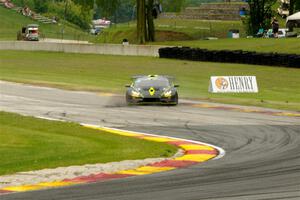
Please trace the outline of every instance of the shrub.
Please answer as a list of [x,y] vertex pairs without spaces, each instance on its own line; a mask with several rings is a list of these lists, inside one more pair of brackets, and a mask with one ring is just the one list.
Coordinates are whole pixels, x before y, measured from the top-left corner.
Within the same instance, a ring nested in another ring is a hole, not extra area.
[[67,6],[66,6],[64,2],[52,3],[54,2],[49,3],[48,8],[48,12],[52,13],[56,13],[58,18],[62,19],[66,19],[66,20],[79,26],[80,28],[85,29],[89,29],[89,25],[92,18],[92,16],[91,11],[87,10],[84,10],[81,6],[76,4],[71,1],[70,0]]

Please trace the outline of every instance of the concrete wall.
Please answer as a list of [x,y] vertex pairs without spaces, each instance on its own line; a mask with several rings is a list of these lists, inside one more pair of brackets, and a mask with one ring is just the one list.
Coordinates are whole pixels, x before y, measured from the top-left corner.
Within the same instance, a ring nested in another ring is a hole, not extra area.
[[139,45],[105,44],[98,45],[92,44],[73,44],[55,43],[41,42],[19,41],[0,41],[0,50],[16,50],[39,51],[52,51],[56,52],[77,53],[89,53],[94,54],[117,55],[124,55],[137,56],[150,56],[157,57],[159,56],[158,51],[162,46],[152,45]]

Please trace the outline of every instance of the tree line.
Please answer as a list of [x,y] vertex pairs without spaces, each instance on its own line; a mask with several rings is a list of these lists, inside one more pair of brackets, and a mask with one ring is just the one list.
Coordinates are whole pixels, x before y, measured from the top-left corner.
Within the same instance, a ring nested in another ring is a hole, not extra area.
[[[270,27],[272,17],[275,15],[275,11],[273,9],[273,5],[278,1],[276,0],[248,0],[249,8],[250,6],[249,14],[246,18],[246,22],[248,31],[248,34],[253,35],[257,33],[257,32],[260,28],[267,29]],[[289,11],[290,15],[297,11],[300,11],[300,0],[290,0],[290,2]]]
[[[155,41],[155,30],[154,21],[158,14],[161,10],[171,12],[179,12],[184,7],[188,5],[199,5],[199,3],[207,2],[207,0],[12,0],[16,5],[23,6],[28,6],[37,12],[63,19],[71,22],[83,29],[89,29],[91,21],[94,18],[107,17],[116,23],[128,21],[136,19],[137,27],[137,38],[139,43],[144,43],[147,41]],[[246,18],[246,22],[249,34],[254,34],[261,28],[268,28],[270,25],[271,19],[274,14],[274,10],[272,10],[272,6],[276,3],[277,0],[247,0],[250,8],[249,14]],[[290,14],[300,9],[300,0],[290,0]],[[213,0],[217,2],[221,0]]]

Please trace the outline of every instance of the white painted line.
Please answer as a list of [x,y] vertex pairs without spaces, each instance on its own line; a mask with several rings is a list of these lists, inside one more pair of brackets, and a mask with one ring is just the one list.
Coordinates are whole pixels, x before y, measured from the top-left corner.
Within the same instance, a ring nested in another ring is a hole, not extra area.
[[220,147],[206,143],[192,140],[185,139],[174,137],[165,136],[153,134],[139,132],[133,131],[124,130],[120,129],[107,127],[103,126],[100,126],[91,124],[79,123],[83,126],[94,126],[96,128],[101,128],[114,130],[118,131],[122,131],[130,133],[139,134],[149,136],[165,138],[171,139],[180,140],[188,142],[192,142],[192,143],[204,145],[209,146],[218,150],[219,152],[218,156],[215,157],[211,160],[214,160],[222,158],[226,154],[225,150]]
[[185,26],[175,26],[175,28],[188,28]]
[[194,27],[194,29],[208,30],[210,30],[210,28],[206,27]]
[[48,117],[40,116],[36,116],[36,118],[48,120],[53,121],[68,122],[65,120],[61,119],[57,119]]
[[[180,140],[193,143],[198,144],[209,146],[218,150],[219,154],[211,160],[216,160],[221,158],[225,156],[226,153],[225,150],[220,147],[210,144],[193,140],[184,139],[180,138],[167,136],[152,134],[139,132],[126,130],[121,129],[113,128],[102,126],[91,124],[79,123],[80,125],[85,126],[89,126],[97,128],[101,128],[113,130],[120,131],[137,134],[149,136],[165,138],[171,139]],[[49,117],[37,116],[37,118],[49,120],[56,121],[67,122],[66,120],[51,118]]]
[[170,25],[158,25],[158,27],[170,27]]

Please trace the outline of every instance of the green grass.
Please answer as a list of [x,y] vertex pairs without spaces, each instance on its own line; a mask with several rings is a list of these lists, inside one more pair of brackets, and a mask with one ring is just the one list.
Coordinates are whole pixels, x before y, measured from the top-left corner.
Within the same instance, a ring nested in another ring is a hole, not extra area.
[[[156,40],[159,41],[188,40],[192,40],[204,38],[209,37],[217,37],[222,38],[227,37],[227,34],[230,29],[239,29],[241,33],[241,36],[245,36],[245,31],[244,26],[241,21],[221,21],[195,20],[173,19],[155,19],[156,33]],[[136,38],[136,21],[131,22],[122,24],[118,24],[109,28],[104,30],[100,36],[95,40],[100,43],[121,43],[123,38],[127,38],[131,43],[137,43]]]
[[[210,41],[206,40],[199,40],[208,37],[226,38],[229,29],[239,29],[241,37],[246,36],[245,27],[241,21],[220,21],[198,20],[170,19],[156,19],[155,22],[157,32],[156,33],[157,42],[152,44],[158,44],[180,46],[187,46],[214,49],[240,49],[253,51],[270,52],[293,53],[300,54],[300,50],[299,39],[241,39],[237,40],[231,39],[223,39]],[[114,25],[110,28],[103,31],[100,36],[93,36],[80,30],[78,27],[72,26],[70,24],[65,27],[64,39],[87,40],[97,43],[116,43],[120,44],[124,38],[128,39],[130,43],[137,43],[136,38],[136,22],[132,20],[132,22]],[[36,22],[13,11],[0,7],[0,15],[2,23],[0,27],[0,40],[16,40],[16,34],[24,24],[25,25]],[[40,24],[40,32],[48,38],[61,38],[61,36],[62,25],[51,25]]]
[[[244,27],[241,21],[217,21],[197,20],[165,19],[156,19],[155,21],[157,32],[157,41],[172,40],[187,40],[203,38],[208,36],[221,37],[226,37],[227,33],[229,29],[240,29],[243,36],[244,34]],[[100,36],[93,36],[84,32],[74,25],[68,24],[65,27],[64,39],[83,40],[88,40],[92,42],[105,43],[121,43],[124,38],[128,38],[131,43],[136,43],[136,22],[133,21],[128,23],[114,25],[110,28],[105,30]],[[1,22],[0,33],[0,40],[16,40],[16,35],[22,26],[33,23],[37,23],[38,22],[13,11],[0,6],[0,14]],[[61,38],[62,25],[58,25],[48,24],[50,25],[40,24],[40,30],[41,34],[48,38]]]
[[[300,111],[300,69],[249,65],[184,61],[178,60],[162,59],[150,57],[112,56],[83,54],[72,54],[48,52],[8,51],[0,51],[0,79],[4,80],[51,86],[69,89],[82,90],[105,91],[124,94],[125,90],[124,85],[129,82],[132,75],[141,74],[166,74],[175,76],[180,84],[179,93],[181,97],[202,99],[211,101],[247,105],[294,110]],[[208,93],[208,89],[209,77],[215,75],[253,75],[257,77],[259,89],[259,94],[212,94]]]
[[[148,44],[152,44],[178,46],[186,46],[219,50],[229,49],[230,50],[242,50],[264,52],[268,52],[291,53],[300,54],[300,38],[284,38],[280,39],[268,38],[259,38],[245,39],[247,38],[234,39],[226,38],[229,30],[232,29],[239,29],[241,38],[246,36],[244,24],[240,21],[217,21],[197,20],[163,19],[155,19],[156,29],[156,42]],[[120,44],[124,38],[128,39],[130,43],[137,43],[136,38],[135,22],[131,22],[126,24],[119,24],[106,30],[94,41],[98,43],[116,43]],[[222,39],[214,40],[202,40],[207,37],[217,37]]]
[[208,40],[184,41],[179,41],[157,42],[153,44],[180,46],[186,46],[193,47],[210,49],[217,50],[222,50],[226,49],[231,50],[241,50],[263,52],[274,52],[287,53],[300,54],[300,38],[284,38],[280,39],[268,38],[257,38],[247,39],[230,39]]
[[[15,11],[7,9],[1,6],[0,7],[0,16],[1,20],[0,33],[0,40],[16,40],[17,36],[17,32],[21,30],[22,26],[26,26],[27,24],[31,24],[33,23],[38,24],[41,26],[39,28],[41,35],[47,38],[57,38],[61,39],[62,37],[61,31],[63,27],[61,24],[43,24],[33,20],[27,17],[23,16]],[[81,40],[92,40],[95,38],[94,37],[84,32],[74,25],[70,24],[66,24],[64,27],[64,39]]]
[[[198,38],[213,37],[226,38],[229,30],[232,29],[239,29],[240,31],[241,36],[245,36],[245,28],[242,22],[243,21],[230,21],[208,20],[197,20],[177,19],[158,19],[156,22],[156,27],[160,30],[171,30],[185,33],[192,37],[193,38],[197,39]],[[165,28],[161,26],[170,26]]]
[[115,161],[139,159],[143,159],[153,157],[169,157],[177,151],[175,147],[167,144],[154,142],[121,136],[86,128],[74,123],[48,121],[31,117],[26,117],[10,113],[0,112],[0,175],[11,174],[16,172],[34,170],[64,166],[100,163],[105,163]]

